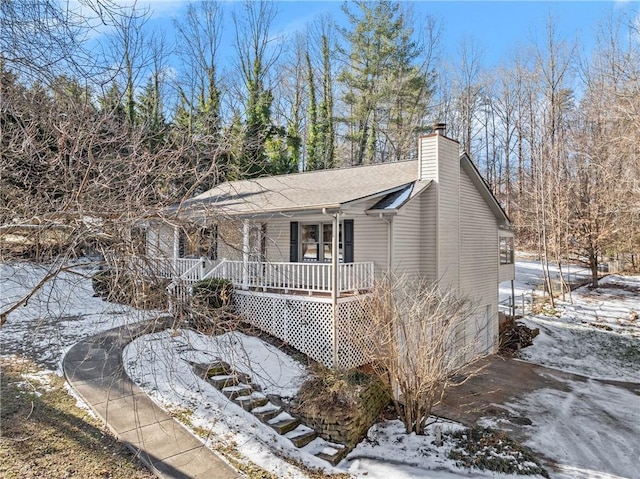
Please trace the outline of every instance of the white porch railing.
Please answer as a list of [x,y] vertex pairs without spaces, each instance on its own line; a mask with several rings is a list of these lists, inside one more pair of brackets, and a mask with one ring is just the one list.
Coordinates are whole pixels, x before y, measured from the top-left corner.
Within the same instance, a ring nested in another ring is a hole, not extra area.
[[[160,278],[165,278],[189,284],[208,278],[224,278],[230,280],[237,289],[274,289],[288,291],[296,291],[332,293],[332,275],[330,263],[253,262],[245,263],[241,261],[222,260],[218,262],[203,258],[181,258],[177,259],[156,257],[147,259],[137,258],[133,259],[134,267]],[[374,264],[371,262],[339,263],[338,288],[339,292],[364,291],[373,288],[374,274]]]
[[131,259],[135,267],[149,274],[159,278],[174,279],[179,279],[185,282],[190,283],[197,282],[207,275],[219,262],[211,260],[207,258],[180,258],[176,259],[159,257],[146,258],[148,259],[137,258]]
[[[206,277],[224,278],[233,282],[234,286],[244,289],[255,288],[266,290],[273,289],[292,291],[325,292],[329,294],[332,290],[331,263],[248,262],[224,260],[206,275]],[[370,290],[373,286],[374,272],[374,265],[371,261],[364,263],[339,263],[338,282],[338,288],[339,292]]]

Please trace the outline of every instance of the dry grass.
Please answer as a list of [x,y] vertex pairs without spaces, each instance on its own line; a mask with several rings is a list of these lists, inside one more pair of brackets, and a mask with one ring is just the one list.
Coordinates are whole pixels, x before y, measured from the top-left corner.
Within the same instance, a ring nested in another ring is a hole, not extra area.
[[42,375],[34,364],[23,360],[0,358],[2,370],[1,382],[0,439],[0,476],[7,479],[54,478],[146,479],[156,477],[137,461],[130,451],[106,431],[99,422],[75,405],[75,401],[64,389],[64,379],[52,374]]

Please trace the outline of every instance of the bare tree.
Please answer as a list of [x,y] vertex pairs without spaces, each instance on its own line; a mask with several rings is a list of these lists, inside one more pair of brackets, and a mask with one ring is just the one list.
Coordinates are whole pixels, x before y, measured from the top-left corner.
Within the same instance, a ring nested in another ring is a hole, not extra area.
[[385,385],[408,432],[423,433],[432,407],[439,403],[446,389],[455,384],[454,377],[468,364],[484,354],[477,351],[477,337],[481,325],[474,324],[474,308],[471,302],[454,291],[441,289],[438,284],[403,276],[377,281],[371,296],[363,300],[366,320],[354,335],[375,373]]

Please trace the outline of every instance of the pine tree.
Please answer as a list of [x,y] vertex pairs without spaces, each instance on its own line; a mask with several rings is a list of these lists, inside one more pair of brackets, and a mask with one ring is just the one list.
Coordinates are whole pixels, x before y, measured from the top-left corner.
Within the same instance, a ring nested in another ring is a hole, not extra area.
[[411,39],[413,32],[404,13],[397,2],[384,1],[373,3],[359,1],[354,3],[359,12],[354,13],[345,5],[343,9],[350,24],[350,29],[342,28],[340,33],[347,44],[347,51],[343,50],[346,66],[340,72],[338,79],[345,87],[344,101],[350,113],[342,119],[347,129],[346,136],[351,145],[351,163],[355,165],[374,162],[395,160],[404,155],[407,149],[406,134],[413,134],[421,128],[421,119],[429,92],[426,73],[414,65],[419,53],[416,44]]

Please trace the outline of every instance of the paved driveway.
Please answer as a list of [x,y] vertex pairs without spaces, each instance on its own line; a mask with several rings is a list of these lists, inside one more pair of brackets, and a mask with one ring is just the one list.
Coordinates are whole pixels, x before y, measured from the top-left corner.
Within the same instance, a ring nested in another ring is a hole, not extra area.
[[479,375],[470,377],[462,386],[453,388],[448,392],[442,404],[435,408],[434,414],[458,421],[469,426],[480,424],[509,431],[512,437],[528,445],[544,456],[553,477],[572,478],[639,478],[640,452],[640,385],[613,381],[599,381],[516,360],[492,356],[483,362],[485,368]]

